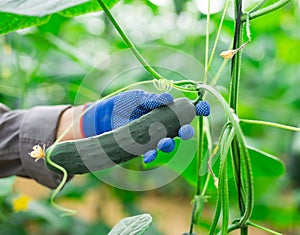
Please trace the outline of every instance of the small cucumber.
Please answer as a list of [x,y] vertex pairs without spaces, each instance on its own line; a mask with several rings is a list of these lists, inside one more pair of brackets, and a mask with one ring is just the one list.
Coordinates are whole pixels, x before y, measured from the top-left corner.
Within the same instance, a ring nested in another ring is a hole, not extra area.
[[[124,162],[141,155],[152,149],[156,148],[157,144],[162,138],[167,137],[173,138],[177,136],[180,127],[191,122],[194,118],[196,114],[195,107],[190,100],[183,98],[179,98],[170,104],[153,110],[147,114],[131,122],[124,126],[102,134],[88,138],[70,141],[61,142],[51,146],[46,150],[46,154],[52,161],[65,168],[69,174],[81,174],[94,171],[113,166],[120,163]],[[46,161],[45,161],[48,168],[55,171],[59,171]]]

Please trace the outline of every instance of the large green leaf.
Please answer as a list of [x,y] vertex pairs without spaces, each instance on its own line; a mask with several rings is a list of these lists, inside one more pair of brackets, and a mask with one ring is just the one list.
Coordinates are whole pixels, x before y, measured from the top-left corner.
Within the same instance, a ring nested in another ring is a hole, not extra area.
[[15,31],[19,29],[23,29],[29,27],[36,26],[47,23],[50,18],[50,16],[39,17],[25,16],[18,15],[9,13],[6,13],[0,12],[0,35]]
[[54,0],[48,1],[50,0],[17,0],[19,1],[11,0],[2,0],[0,4],[0,9],[2,12],[6,12],[21,15],[34,16],[38,16],[40,17],[53,14],[68,8],[84,3],[90,1],[88,0],[67,0],[69,1]]
[[253,175],[256,177],[264,176],[265,177],[277,177],[281,175],[285,172],[285,167],[282,161],[278,158],[270,154],[264,152],[260,150],[248,146],[248,148],[251,160],[252,166]]
[[[247,146],[249,153],[251,162],[252,170],[254,177],[264,177],[273,178],[281,176],[285,171],[285,167],[282,161],[278,158],[268,153],[262,151],[250,146]],[[228,165],[228,175],[229,177],[233,177],[233,172],[232,168],[231,159]]]
[[[193,139],[187,141],[183,141],[179,138],[175,138],[176,148],[170,153],[164,153],[158,150],[158,155],[156,159],[152,162],[146,165],[146,167],[157,167],[165,164],[173,170],[178,173],[189,183],[194,186],[196,185],[197,175],[197,162],[195,153],[197,146],[197,141]],[[252,147],[248,147],[250,157],[252,166],[252,172],[255,177],[277,177],[281,175],[285,172],[285,168],[283,162],[278,158],[272,155],[259,150]],[[208,156],[205,152],[205,156],[200,171],[200,175],[204,175],[208,173],[207,164]],[[218,172],[218,159],[219,155],[217,154],[215,158],[212,161],[212,165],[214,172]],[[229,177],[233,177],[231,164],[229,164]],[[175,156],[182,156],[176,161],[171,161],[169,160]]]
[[[47,0],[21,0],[17,1],[13,0],[4,0],[0,2],[0,35],[8,33],[16,30],[39,25],[44,24],[48,22],[52,14],[58,13],[68,17],[72,17],[91,12],[95,12],[101,10],[101,8],[96,0],[70,0],[66,1],[54,0],[49,1]],[[103,0],[103,1],[109,9],[120,0]]]

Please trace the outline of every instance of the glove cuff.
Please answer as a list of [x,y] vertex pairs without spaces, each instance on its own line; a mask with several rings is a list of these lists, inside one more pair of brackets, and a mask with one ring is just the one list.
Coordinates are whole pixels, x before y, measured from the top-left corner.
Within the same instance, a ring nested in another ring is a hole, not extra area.
[[80,124],[81,134],[83,138],[89,137],[101,134],[108,131],[112,130],[112,114],[114,103],[114,99],[112,98],[110,99],[99,102],[96,104],[93,103],[89,104],[89,103],[84,105],[83,112],[85,112],[85,114],[81,117]]

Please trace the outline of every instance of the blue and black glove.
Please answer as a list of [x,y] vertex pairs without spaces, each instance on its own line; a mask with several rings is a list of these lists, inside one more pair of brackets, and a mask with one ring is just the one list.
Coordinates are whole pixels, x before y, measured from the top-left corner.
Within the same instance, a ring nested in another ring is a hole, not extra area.
[[[121,93],[106,100],[100,101],[95,104],[92,103],[85,106],[84,110],[88,109],[81,119],[81,131],[83,137],[89,137],[101,134],[123,126],[134,120],[139,118],[155,109],[172,103],[174,99],[172,95],[168,93],[164,93],[159,95],[148,93],[142,90],[133,90]],[[175,141],[171,138],[166,137],[160,140],[158,144],[157,149],[167,153],[172,152],[175,146]],[[188,124],[181,127],[178,132],[178,136],[184,140],[191,139],[194,135],[194,128]],[[204,100],[196,105],[196,115],[208,116],[210,112],[209,104]],[[150,150],[144,154],[144,162],[147,163],[152,161],[156,158],[157,152],[156,150]]]
[[173,96],[168,93],[164,93],[159,95],[155,94],[151,94],[146,92],[142,90],[133,90],[124,92],[105,100],[98,102],[96,105],[92,104],[86,104],[85,109],[89,108],[90,105],[95,105],[86,112],[82,118],[81,123],[81,128],[83,137],[89,137],[107,132],[125,125],[132,121],[153,110],[164,105],[172,103],[174,99]]

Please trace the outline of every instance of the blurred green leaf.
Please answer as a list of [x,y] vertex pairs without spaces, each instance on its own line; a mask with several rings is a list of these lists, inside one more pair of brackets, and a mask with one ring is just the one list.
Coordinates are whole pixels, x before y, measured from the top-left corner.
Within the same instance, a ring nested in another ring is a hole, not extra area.
[[0,224],[0,232],[1,234],[10,235],[28,235],[28,233],[23,230],[25,229],[20,226],[14,225],[11,223],[6,223],[4,224]]
[[299,38],[295,38],[287,37],[289,38],[281,37],[277,39],[277,49],[278,57],[282,60],[289,63],[300,63],[299,50],[300,46],[300,42]]
[[37,218],[42,219],[46,221],[51,225],[57,227],[64,227],[64,223],[70,218],[67,218],[67,217],[63,219],[58,216],[57,215],[57,210],[52,205],[47,202],[33,201],[32,200],[29,204],[29,207],[27,211],[26,210],[27,216],[31,216],[33,218]]
[[50,16],[39,17],[31,16],[23,16],[15,14],[0,12],[0,20],[1,18],[0,25],[0,35],[8,33],[19,29],[23,29],[29,27],[36,26],[47,23],[50,18]]
[[[19,1],[9,0],[5,0],[0,3],[0,35],[11,32],[16,30],[39,25],[44,24],[48,22],[52,14],[56,13],[60,13],[65,16],[71,17],[80,15],[101,10],[101,8],[96,0],[75,0],[63,1],[55,0],[50,2],[46,0],[23,0],[21,5]],[[107,7],[110,8],[119,0],[103,0]]]
[[0,196],[5,196],[11,193],[11,190],[15,180],[15,177],[8,177],[6,178],[1,178],[0,181]]
[[[252,217],[254,220],[265,221],[272,221],[277,228],[281,227],[285,229],[289,228],[290,229],[292,228],[298,231],[299,227],[299,223],[300,217],[299,212],[297,209],[296,205],[291,205],[291,202],[285,203],[283,198],[281,198],[281,201],[276,204],[274,202],[274,198],[269,198],[269,202],[261,202],[263,203],[257,202],[256,204],[253,211]],[[298,233],[290,233],[293,234],[300,234]],[[274,197],[274,193],[273,196]]]
[[285,168],[283,162],[278,158],[270,154],[264,152],[260,150],[248,146],[249,153],[251,158],[252,168],[254,176],[275,177],[277,177],[285,173]]
[[1,93],[7,96],[9,96],[18,97],[19,91],[19,89],[15,87],[11,86],[5,85],[0,84],[0,87]]
[[[3,0],[0,4],[0,11],[5,12],[22,15],[33,16],[38,16],[40,17],[53,14],[67,9],[74,9],[75,6],[79,6],[76,12],[80,11],[81,8],[83,13],[87,6],[91,6],[96,7],[96,0],[91,1],[89,0],[69,0],[67,1],[53,0],[49,2],[48,0],[23,0],[21,4],[19,1],[9,0]],[[111,7],[117,0],[103,0],[107,7]]]

